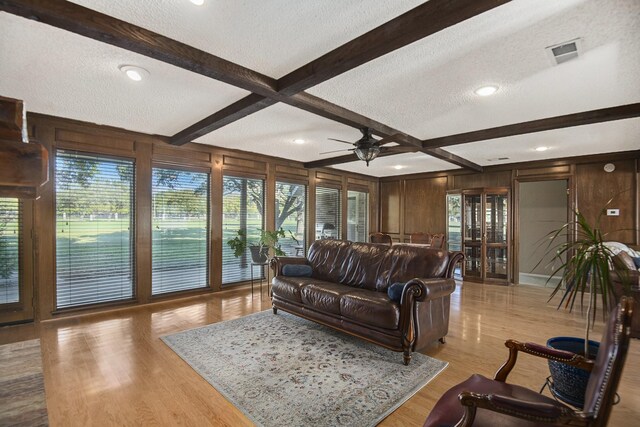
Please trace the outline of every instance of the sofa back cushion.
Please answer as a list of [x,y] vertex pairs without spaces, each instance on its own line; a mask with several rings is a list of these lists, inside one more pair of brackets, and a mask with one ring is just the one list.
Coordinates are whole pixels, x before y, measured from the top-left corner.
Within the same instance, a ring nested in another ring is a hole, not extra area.
[[388,269],[382,272],[378,277],[377,290],[386,291],[387,287],[394,283],[400,282],[404,283],[414,278],[439,278],[445,276],[449,260],[449,254],[447,250],[410,245],[396,244],[390,249]]
[[313,270],[313,277],[354,287],[386,292],[389,285],[396,282],[405,282],[414,278],[437,278],[445,275],[449,260],[448,251],[424,247],[398,244],[390,247],[368,243],[353,243],[348,241],[334,240],[318,240],[311,245],[307,259]]
[[312,277],[322,280],[332,282],[341,283],[341,275],[343,268],[343,264],[349,255],[350,251],[351,242],[347,241],[330,239],[316,240],[310,247],[308,252],[307,259],[313,270]]

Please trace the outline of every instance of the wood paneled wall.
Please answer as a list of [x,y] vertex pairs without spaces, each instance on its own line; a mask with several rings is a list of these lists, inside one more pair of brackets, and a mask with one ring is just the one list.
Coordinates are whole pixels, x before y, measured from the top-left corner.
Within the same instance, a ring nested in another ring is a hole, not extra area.
[[[510,211],[512,220],[517,214],[517,186],[519,182],[555,179],[565,179],[569,181],[571,197],[570,208],[578,208],[592,222],[610,198],[616,196],[609,207],[620,209],[620,217],[604,216],[601,223],[602,232],[609,233],[607,238],[635,246],[640,244],[640,190],[638,185],[640,169],[640,151],[570,158],[487,167],[485,173],[469,173],[459,170],[448,172],[419,174],[382,178],[380,184],[380,231],[390,234],[397,241],[408,241],[410,233],[419,232],[444,233],[446,226],[446,192],[468,188],[493,187],[506,187],[511,189],[513,202]],[[511,220],[512,240],[511,260],[517,258],[518,232],[516,221]],[[617,169],[609,173],[603,170],[605,163],[613,163]]]
[[[343,223],[343,238],[346,238],[347,189],[369,192],[370,230],[378,230],[378,179],[331,169],[305,169],[301,163],[239,151],[190,143],[179,147],[167,144],[166,138],[31,113],[28,118],[30,133],[49,150],[51,179],[42,189],[41,197],[35,202],[34,235],[36,267],[34,271],[35,317],[41,320],[73,313],[73,311],[55,313],[55,179],[55,153],[58,148],[134,159],[136,166],[136,305],[168,298],[221,290],[222,277],[221,251],[223,246],[222,213],[222,180],[224,173],[265,179],[266,228],[275,228],[275,182],[280,180],[308,185],[309,195],[307,203],[307,242],[312,242],[315,237],[315,189],[318,184],[342,189]],[[151,172],[154,165],[194,168],[211,172],[211,219],[210,281],[208,289],[165,296],[151,296]],[[105,310],[104,305],[89,310]]]

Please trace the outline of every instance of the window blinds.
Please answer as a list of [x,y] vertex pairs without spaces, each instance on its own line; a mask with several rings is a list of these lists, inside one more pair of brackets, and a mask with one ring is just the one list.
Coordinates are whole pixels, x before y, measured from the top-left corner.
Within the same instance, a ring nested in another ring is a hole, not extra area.
[[320,187],[316,187],[316,239],[341,239],[341,193],[339,189]]
[[12,198],[0,198],[0,304],[14,303],[19,301],[19,293],[21,269],[20,256],[20,250],[22,243],[22,222],[20,216],[20,203],[18,199]]
[[209,174],[161,168],[153,168],[152,179],[152,214],[153,218],[152,255],[152,294],[154,295],[207,287],[209,274]]
[[[242,256],[236,258],[231,248],[227,245],[227,241],[236,237],[238,230],[245,230],[249,243],[258,241],[260,234],[259,230],[264,228],[264,180],[227,176],[223,176],[223,238],[222,261],[222,284],[229,284],[249,280],[251,276],[251,256],[248,248]],[[254,266],[254,277],[260,277],[264,274],[260,268]]]
[[55,183],[56,187],[56,305],[58,309],[112,301],[131,299],[134,295],[134,252],[133,248],[134,202],[134,163],[130,160],[121,160],[58,150],[56,157]]

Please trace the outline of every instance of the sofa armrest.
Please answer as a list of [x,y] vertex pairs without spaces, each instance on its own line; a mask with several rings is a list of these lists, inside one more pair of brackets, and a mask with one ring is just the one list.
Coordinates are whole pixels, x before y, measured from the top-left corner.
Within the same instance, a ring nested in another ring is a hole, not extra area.
[[412,305],[414,301],[421,302],[427,300],[433,300],[447,296],[455,291],[456,284],[453,279],[434,278],[430,279],[423,279],[415,278],[407,282],[403,290],[401,301],[401,308],[403,311],[406,305],[408,309]]
[[282,266],[289,264],[308,264],[307,258],[303,257],[296,257],[278,256],[274,256],[271,260],[269,265],[274,272],[274,277],[282,274]]
[[464,253],[457,251],[451,252],[450,250],[449,255],[449,261],[445,273],[444,277],[449,278],[453,278],[455,267],[458,263],[461,263],[464,259]]

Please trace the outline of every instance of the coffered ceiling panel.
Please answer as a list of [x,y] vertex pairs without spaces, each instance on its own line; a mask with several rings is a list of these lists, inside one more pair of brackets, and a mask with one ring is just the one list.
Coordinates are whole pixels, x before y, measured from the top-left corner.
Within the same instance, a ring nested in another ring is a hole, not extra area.
[[[612,122],[594,124],[534,133],[465,144],[447,147],[447,150],[481,165],[486,166],[498,164],[568,157],[584,155],[636,150],[640,149],[640,117]],[[546,148],[543,152],[535,149],[541,149]]]
[[73,2],[151,30],[267,75],[274,78],[278,78],[368,31],[421,4],[423,0],[370,1],[366,0],[314,1],[270,0],[205,0],[203,6],[196,6],[188,0],[165,0],[143,1],[121,0],[75,0]]
[[[171,135],[205,116],[245,96],[248,92],[140,55],[36,22],[0,12],[0,95],[24,100],[28,111],[109,125],[146,133]],[[127,78],[118,68],[126,63],[142,67],[150,73],[143,81],[135,82]]]
[[404,153],[396,155],[377,158],[372,161],[368,167],[363,161],[357,161],[333,166],[333,168],[351,172],[380,177],[418,173],[440,171],[460,168],[447,162],[432,157],[420,152],[415,153]]
[[[284,104],[277,104],[217,130],[196,140],[199,143],[240,150],[305,162],[330,157],[348,154],[348,150],[321,156],[322,152],[337,150],[347,150],[355,147],[349,144],[327,140],[333,138],[349,141],[355,141],[363,136],[358,130]],[[299,145],[293,141],[300,139],[305,142]]]
[[[322,97],[423,139],[624,104],[640,102],[640,3],[636,0],[578,0],[544,1],[516,0],[424,39],[348,72],[309,90],[313,94]],[[545,47],[581,37],[583,50],[579,57],[559,65],[553,65]],[[500,88],[494,96],[482,97],[475,95],[474,90],[485,85],[496,85]]]

